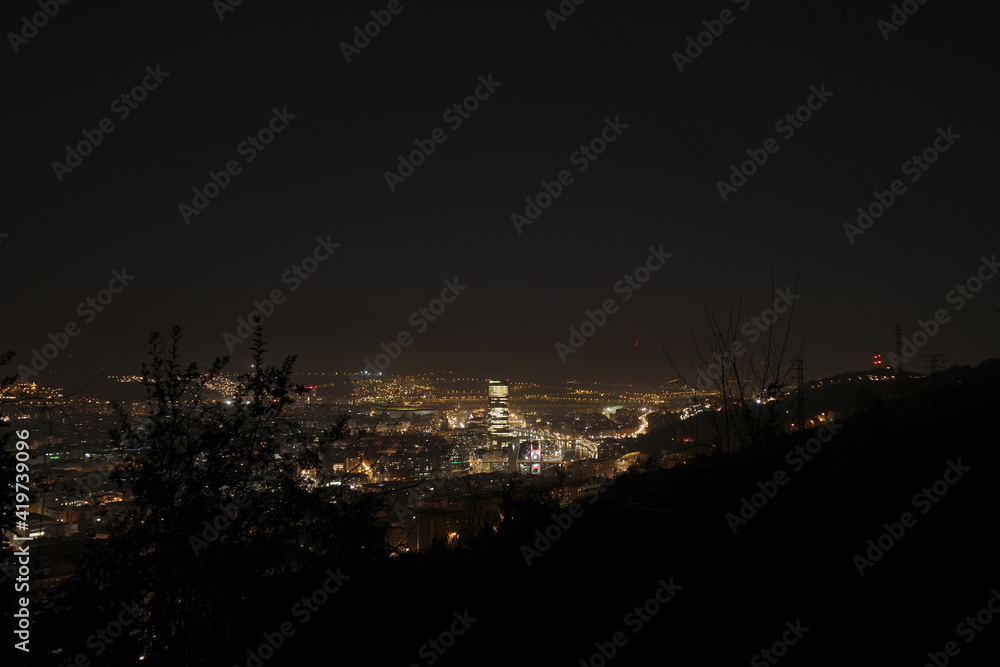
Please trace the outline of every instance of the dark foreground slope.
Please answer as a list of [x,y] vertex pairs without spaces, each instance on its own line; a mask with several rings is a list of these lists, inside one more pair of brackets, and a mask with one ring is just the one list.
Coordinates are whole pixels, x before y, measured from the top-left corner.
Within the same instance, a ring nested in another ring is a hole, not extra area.
[[[809,460],[796,452],[814,434],[793,434],[763,450],[699,459],[666,471],[632,472],[615,481],[592,503],[583,499],[576,517],[561,511],[558,526],[544,502],[525,498],[508,508],[502,524],[455,548],[385,559],[356,558],[282,580],[236,582],[248,592],[245,605],[220,605],[216,613],[231,617],[236,634],[196,648],[188,664],[241,665],[609,665],[925,665],[931,652],[939,664],[992,665],[1000,653],[1000,619],[985,608],[1000,585],[998,522],[1000,457],[994,416],[1000,403],[1000,361],[971,369],[956,369],[920,389],[915,381],[903,399],[870,401],[829,431],[826,444],[813,441]],[[81,632],[78,644],[93,664],[127,664],[82,646],[85,635],[108,619],[54,615],[50,633]],[[736,522],[744,498],[757,504],[754,515]],[[70,651],[43,661],[55,665],[78,653]],[[137,665],[168,664],[151,655]],[[555,538],[549,546],[538,540],[538,530]],[[955,658],[942,654],[949,641]],[[1000,611],[1000,593],[992,606]]]
[[[608,644],[621,631],[611,664],[771,664],[759,652],[786,638],[795,642],[770,659],[788,665],[923,665],[951,641],[957,657],[936,656],[963,665],[994,664],[1000,645],[1000,619],[980,626],[993,612],[982,612],[1000,584],[1000,542],[996,512],[1000,506],[1000,457],[994,416],[1000,404],[1000,364],[991,361],[974,370],[954,370],[934,391],[913,389],[901,400],[873,404],[843,420],[842,428],[808,460],[789,454],[806,436],[787,437],[770,451],[707,459],[666,471],[631,474],[618,481],[565,530],[529,567],[520,549],[551,521],[531,524],[480,541],[468,550],[444,552],[396,562],[378,581],[353,580],[330,604],[330,611],[307,624],[271,659],[289,664],[500,664],[603,665],[594,643]],[[725,518],[780,472],[788,478],[744,525]],[[442,653],[422,645],[449,629],[449,623],[466,610],[477,620]],[[887,523],[899,537],[882,537],[883,554],[872,551],[870,565],[859,560],[886,531]],[[675,585],[670,603],[652,603],[662,582]],[[645,619],[633,609],[648,603]],[[975,624],[959,625],[971,615]]]

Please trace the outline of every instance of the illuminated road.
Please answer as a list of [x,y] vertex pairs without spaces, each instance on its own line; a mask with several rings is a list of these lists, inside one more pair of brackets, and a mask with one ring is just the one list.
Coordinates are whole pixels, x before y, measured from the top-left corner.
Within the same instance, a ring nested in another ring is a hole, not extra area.
[[641,423],[640,427],[637,430],[631,437],[636,437],[647,432],[649,427],[648,426],[647,419],[649,415],[654,414],[651,412],[644,412],[639,416],[639,420]]

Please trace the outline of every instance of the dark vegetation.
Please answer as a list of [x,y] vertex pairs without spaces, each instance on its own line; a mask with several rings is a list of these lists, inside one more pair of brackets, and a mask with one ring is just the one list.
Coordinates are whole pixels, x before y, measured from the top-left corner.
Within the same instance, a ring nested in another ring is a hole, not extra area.
[[[123,413],[116,436],[127,462],[118,473],[137,498],[127,516],[117,517],[110,540],[99,541],[80,563],[79,575],[39,611],[29,664],[61,665],[83,651],[94,665],[247,665],[247,652],[289,620],[297,632],[264,664],[427,665],[430,659],[417,651],[466,609],[477,620],[435,664],[579,664],[620,629],[629,637],[612,664],[740,665],[781,637],[785,622],[799,619],[810,631],[780,662],[787,665],[921,665],[948,641],[959,642],[961,664],[983,664],[1000,652],[1000,620],[967,644],[954,633],[957,624],[983,607],[1000,580],[998,429],[992,418],[1000,402],[1000,360],[941,372],[936,383],[914,378],[902,396],[860,399],[859,408],[839,421],[843,427],[797,472],[785,456],[814,433],[792,432],[663,470],[631,471],[617,480],[528,567],[522,552],[560,511],[557,493],[573,481],[559,481],[549,491],[511,482],[501,498],[499,515],[479,522],[458,543],[415,554],[390,555],[383,540],[391,510],[379,495],[340,495],[305,485],[299,473],[337,432],[307,433],[283,421],[282,409],[294,396],[290,361],[268,368],[259,338],[255,371],[244,378],[243,399],[233,405],[196,403],[203,371],[180,363],[176,337],[153,340],[153,356],[144,370],[150,403],[147,415]],[[134,598],[144,610],[130,631],[98,658],[85,640]],[[913,512],[917,523],[860,577],[854,560],[904,512]],[[623,617],[671,577],[683,590],[636,634],[624,624]],[[218,509],[244,495],[250,500],[231,526],[196,555],[189,540]],[[790,479],[734,536],[727,517],[781,469]],[[923,514],[910,500],[959,460],[971,469]],[[304,622],[291,608],[338,569],[350,579]]]

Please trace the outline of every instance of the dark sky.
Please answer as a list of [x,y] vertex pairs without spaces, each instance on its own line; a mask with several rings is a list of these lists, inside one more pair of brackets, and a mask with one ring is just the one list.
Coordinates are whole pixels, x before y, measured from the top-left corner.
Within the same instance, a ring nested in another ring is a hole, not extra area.
[[[545,14],[559,3],[401,3],[402,11],[347,63],[341,48],[384,2],[308,4],[246,0],[220,19],[211,1],[191,3],[69,2],[14,53],[10,33],[4,38],[4,211],[0,255],[5,271],[2,348],[16,350],[21,364],[72,320],[81,328],[40,377],[67,389],[92,377],[137,371],[150,331],[182,325],[187,358],[204,361],[229,352],[222,336],[275,288],[287,298],[264,323],[275,354],[299,354],[299,370],[354,370],[404,330],[414,337],[389,372],[449,369],[472,375],[544,380],[577,378],[651,382],[675,377],[660,345],[682,360],[707,333],[706,307],[723,316],[743,298],[742,322],[768,308],[776,289],[801,283],[791,340],[803,350],[809,377],[866,367],[873,353],[891,351],[897,322],[907,336],[942,307],[951,318],[918,354],[942,353],[947,363],[974,363],[998,353],[1000,280],[989,282],[960,310],[946,296],[997,252],[995,2],[928,2],[885,40],[876,22],[894,11],[890,2],[809,3],[761,2],[585,3],[553,31]],[[780,147],[738,193],[723,203],[715,182],[772,136]],[[897,178],[907,187],[888,212],[851,245],[842,226]],[[554,347],[609,297],[619,308],[582,348],[562,362]],[[519,235],[510,216],[567,168],[574,182]],[[439,127],[448,137],[393,193],[383,174]],[[232,159],[243,170],[187,225],[178,208]],[[726,8],[735,19],[680,74],[672,56]],[[106,117],[115,127],[60,183],[52,166]],[[614,286],[660,246],[673,255],[628,302]],[[136,278],[91,322],[76,309],[123,267]],[[319,236],[340,245],[296,291],[281,276],[315,249]],[[629,126],[581,173],[570,154],[599,135],[608,117]],[[409,318],[455,278],[468,288],[420,333]],[[250,163],[237,146],[270,122],[275,107],[296,116]],[[949,127],[960,137],[913,183],[902,167]],[[480,76],[501,83],[456,130],[441,114],[474,92]],[[774,123],[808,101],[812,85],[834,93],[787,139]],[[116,99],[142,82],[148,67],[170,73],[123,120]],[[36,2],[5,2],[0,20],[5,33],[21,31]],[[235,347],[234,365],[245,368],[248,344]]]

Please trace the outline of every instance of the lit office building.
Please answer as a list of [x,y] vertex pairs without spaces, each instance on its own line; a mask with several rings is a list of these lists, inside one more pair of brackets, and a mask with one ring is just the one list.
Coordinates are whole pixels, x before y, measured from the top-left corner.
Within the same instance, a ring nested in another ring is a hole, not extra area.
[[509,387],[506,381],[490,380],[488,386],[489,407],[488,424],[488,431],[492,440],[496,441],[510,437],[510,417],[508,405],[508,395]]

